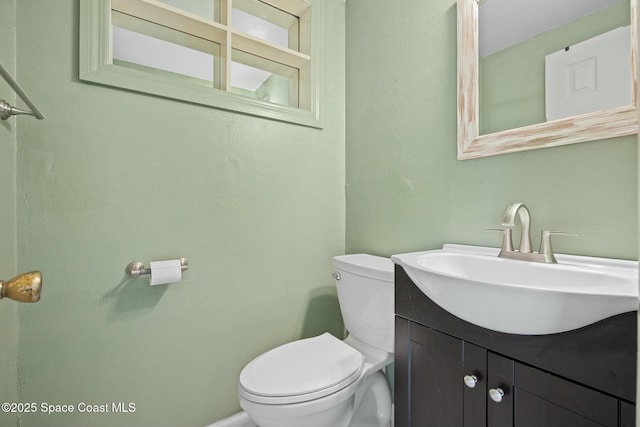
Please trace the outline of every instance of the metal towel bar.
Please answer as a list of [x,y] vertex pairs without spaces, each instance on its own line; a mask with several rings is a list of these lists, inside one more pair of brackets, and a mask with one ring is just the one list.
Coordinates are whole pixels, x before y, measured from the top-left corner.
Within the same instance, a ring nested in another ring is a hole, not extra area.
[[0,74],[4,79],[13,89],[18,95],[29,107],[32,111],[22,110],[12,106],[6,101],[4,99],[0,99],[0,119],[5,120],[13,115],[24,114],[31,115],[40,120],[45,118],[44,116],[40,111],[33,103],[22,89],[4,67],[0,63]]

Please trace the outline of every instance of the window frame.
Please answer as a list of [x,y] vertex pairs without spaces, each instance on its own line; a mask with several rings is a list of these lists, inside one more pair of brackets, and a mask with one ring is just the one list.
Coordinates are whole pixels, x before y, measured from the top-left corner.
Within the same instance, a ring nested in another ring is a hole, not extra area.
[[[112,0],[81,0],[80,6],[79,80],[86,82],[100,84],[216,108],[320,129],[323,127],[320,115],[321,78],[320,74],[324,39],[322,32],[323,1],[310,2],[310,45],[306,48],[309,54],[300,53],[290,49],[280,48],[281,54],[299,58],[300,67],[307,67],[306,72],[308,98],[303,102],[308,109],[270,103],[231,92],[231,87],[227,90],[208,87],[161,72],[157,73],[149,72],[137,67],[125,67],[114,63],[111,44],[112,12]],[[231,37],[235,37],[243,42],[255,43],[251,36],[245,35],[223,24],[213,23],[217,30],[225,31],[226,43],[230,44]],[[264,2],[276,6],[280,3],[287,4],[281,0],[264,0]],[[151,0],[136,0],[136,1],[157,6],[158,2]],[[227,61],[227,71],[231,62]]]

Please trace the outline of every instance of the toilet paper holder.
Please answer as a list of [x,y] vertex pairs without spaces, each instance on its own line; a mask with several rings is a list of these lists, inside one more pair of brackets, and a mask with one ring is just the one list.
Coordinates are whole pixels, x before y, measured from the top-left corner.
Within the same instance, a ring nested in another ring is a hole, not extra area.
[[[142,262],[132,262],[127,265],[125,270],[128,275],[132,277],[139,277],[143,275],[151,274],[151,268],[146,268]],[[180,263],[182,272],[188,270],[189,266],[188,260],[185,258],[179,258]]]

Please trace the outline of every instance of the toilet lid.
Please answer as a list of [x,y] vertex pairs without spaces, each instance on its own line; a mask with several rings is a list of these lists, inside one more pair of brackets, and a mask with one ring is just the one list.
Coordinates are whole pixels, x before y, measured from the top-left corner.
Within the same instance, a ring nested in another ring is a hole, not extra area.
[[257,396],[275,397],[298,396],[317,392],[325,389],[333,392],[341,389],[354,382],[361,374],[365,360],[361,353],[326,332],[319,336],[293,342],[280,346],[265,353],[255,359],[246,366],[241,373],[239,382],[243,390]]

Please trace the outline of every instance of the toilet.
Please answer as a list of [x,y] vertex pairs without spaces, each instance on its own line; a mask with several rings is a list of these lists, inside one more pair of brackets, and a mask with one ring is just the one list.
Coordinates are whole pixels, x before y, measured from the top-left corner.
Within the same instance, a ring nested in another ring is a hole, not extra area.
[[340,307],[348,335],[345,340],[340,340],[329,333],[285,344],[263,353],[248,364],[240,374],[238,392],[241,407],[259,427],[391,427],[392,399],[383,369],[393,361],[394,329],[394,305],[393,264],[390,259],[364,254],[354,254],[333,257],[334,273]]

